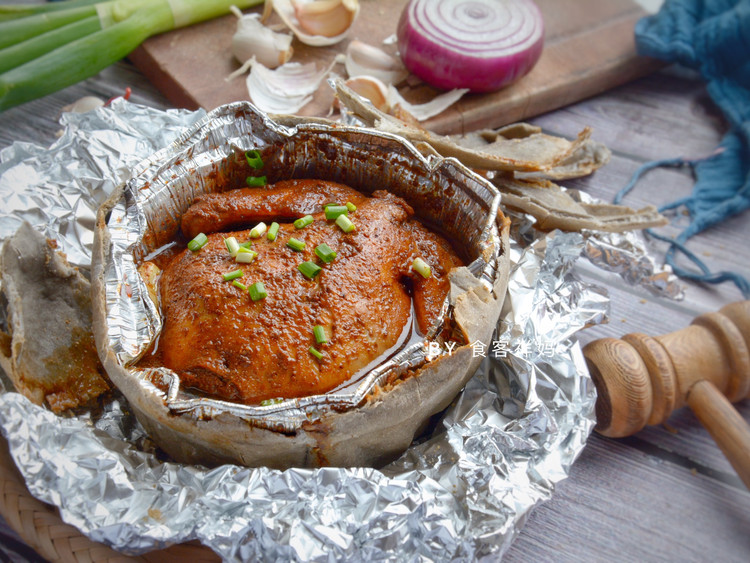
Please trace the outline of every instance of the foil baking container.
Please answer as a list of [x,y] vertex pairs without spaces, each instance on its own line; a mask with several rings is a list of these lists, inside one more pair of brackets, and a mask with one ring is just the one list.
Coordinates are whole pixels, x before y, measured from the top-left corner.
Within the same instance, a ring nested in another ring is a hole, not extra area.
[[[584,326],[607,320],[607,293],[576,278],[571,271],[587,242],[578,234],[535,232],[532,218],[513,215],[514,229],[508,254],[512,265],[501,323],[491,341],[474,343],[481,367],[431,430],[412,445],[401,458],[382,468],[271,469],[267,467],[247,468],[229,464],[210,469],[167,461],[135,418],[125,398],[116,395],[101,411],[60,417],[4,386],[0,395],[0,428],[31,495],[57,508],[63,520],[88,537],[132,556],[190,540],[199,542],[227,561],[346,561],[499,560],[521,529],[534,506],[552,497],[557,483],[566,478],[594,425],[595,390],[574,335]],[[6,238],[23,219],[59,243],[62,250],[84,270],[90,265],[94,226],[93,212],[142,160],[177,139],[205,116],[202,112],[161,111],[120,100],[86,114],[63,114],[61,137],[50,148],[19,142],[0,153],[0,238]]]
[[151,393],[161,396],[170,412],[206,420],[228,413],[255,426],[289,433],[333,410],[338,412],[360,406],[371,393],[396,375],[415,370],[437,356],[450,352],[436,336],[453,311],[448,298],[443,308],[443,316],[422,339],[403,348],[362,377],[325,394],[283,400],[271,405],[246,405],[202,396],[180,385],[179,375],[166,368],[139,368],[136,362],[158,342],[162,319],[158,304],[153,302],[136,266],[144,259],[175,243],[182,216],[198,195],[243,187],[250,172],[244,154],[251,149],[260,152],[269,185],[287,179],[310,178],[339,182],[367,194],[383,188],[407,201],[427,224],[435,225],[469,257],[468,269],[491,293],[497,289],[502,300],[507,265],[498,226],[499,194],[494,187],[455,160],[422,156],[411,144],[394,135],[357,127],[311,123],[287,127],[280,125],[248,103],[240,102],[217,108],[167,147],[134,167],[133,175],[107,204],[106,224],[109,238],[103,268],[108,346],[120,364]]

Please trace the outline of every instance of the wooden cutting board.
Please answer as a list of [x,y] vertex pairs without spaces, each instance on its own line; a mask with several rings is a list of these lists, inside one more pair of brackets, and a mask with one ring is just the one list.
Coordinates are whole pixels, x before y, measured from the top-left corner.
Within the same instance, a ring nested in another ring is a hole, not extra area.
[[[440,133],[458,133],[479,128],[494,128],[562,107],[644,75],[658,68],[658,62],[636,55],[633,32],[636,21],[647,13],[632,0],[535,0],[543,13],[546,29],[544,54],[529,74],[511,86],[494,93],[469,95],[441,114],[424,123],[427,128]],[[230,52],[231,39],[236,27],[236,17],[231,15],[151,38],[130,55],[130,59],[176,106],[194,109],[201,107],[210,110],[222,104],[249,98],[243,76],[228,83],[225,78],[240,65]],[[309,47],[295,40],[293,61],[304,62],[315,61],[321,66],[330,64],[337,54],[344,51],[349,40],[356,39],[396,52],[395,45],[383,45],[383,41],[394,34],[399,16],[408,0],[360,0],[361,12],[347,39],[332,47]],[[300,111],[301,115],[326,116],[333,97],[330,87],[324,83],[313,101]],[[401,90],[406,99],[414,102],[425,101],[439,92],[412,77]],[[333,70],[344,76],[343,64]]]

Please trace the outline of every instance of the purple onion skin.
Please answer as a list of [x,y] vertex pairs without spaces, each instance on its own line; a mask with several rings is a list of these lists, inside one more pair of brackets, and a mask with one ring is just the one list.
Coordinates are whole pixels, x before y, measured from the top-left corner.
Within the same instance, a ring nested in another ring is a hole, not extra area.
[[480,93],[493,92],[511,84],[531,71],[541,56],[544,43],[544,33],[540,34],[539,40],[526,50],[503,57],[490,59],[474,56],[470,52],[460,57],[453,53],[447,54],[443,48],[420,35],[410,26],[406,16],[408,9],[403,9],[397,28],[398,47],[401,57],[407,69],[426,83],[441,89],[468,88],[471,92]]

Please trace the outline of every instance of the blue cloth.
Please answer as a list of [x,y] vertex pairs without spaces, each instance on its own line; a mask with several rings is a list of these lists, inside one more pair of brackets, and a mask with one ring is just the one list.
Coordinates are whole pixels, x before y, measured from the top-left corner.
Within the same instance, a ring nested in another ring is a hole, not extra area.
[[[688,209],[691,219],[690,225],[674,239],[667,239],[672,245],[665,259],[681,277],[712,283],[733,280],[746,298],[750,297],[750,283],[736,272],[711,273],[697,257],[686,249],[685,244],[690,237],[750,207],[750,0],[666,0],[658,13],[640,20],[635,27],[636,45],[640,54],[683,65],[698,70],[707,82],[707,91],[728,121],[731,130],[723,138],[716,156],[690,164],[694,168],[696,181],[692,194],[663,208],[667,209],[682,205]],[[674,257],[679,250],[698,267],[698,271],[677,266]],[[676,165],[673,160],[655,164]],[[747,263],[740,266],[746,271]],[[623,189],[626,194],[631,185]]]

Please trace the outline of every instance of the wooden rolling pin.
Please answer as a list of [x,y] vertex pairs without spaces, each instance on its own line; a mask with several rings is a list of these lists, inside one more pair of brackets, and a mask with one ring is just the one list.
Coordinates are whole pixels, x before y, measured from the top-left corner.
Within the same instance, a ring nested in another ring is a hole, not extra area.
[[664,422],[676,408],[689,405],[720,447],[746,486],[750,489],[750,426],[730,404],[750,397],[750,300],[726,305],[718,312],[699,315],[688,328],[662,336],[652,337],[637,333],[628,334],[621,339],[607,338],[596,340],[585,346],[583,352],[598,392],[596,407],[597,431],[606,436],[622,437],[634,434],[645,426]]

